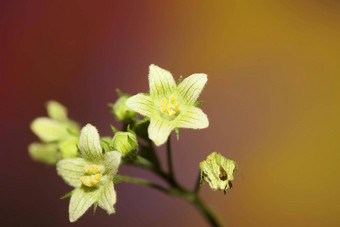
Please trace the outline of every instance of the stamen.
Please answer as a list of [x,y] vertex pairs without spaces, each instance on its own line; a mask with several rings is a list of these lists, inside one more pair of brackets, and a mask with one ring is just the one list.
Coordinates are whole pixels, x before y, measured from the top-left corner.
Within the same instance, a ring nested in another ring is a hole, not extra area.
[[99,167],[95,165],[88,165],[84,167],[84,172],[87,174],[91,175],[100,173],[100,171],[101,171]]
[[80,177],[80,179],[81,183],[85,185],[85,186],[92,187],[97,184],[100,180],[102,176],[102,174],[95,174],[97,175],[85,176]]
[[160,110],[164,115],[165,113],[169,116],[173,116],[177,114],[177,112],[180,108],[180,103],[178,102],[176,97],[172,95],[170,95],[167,101],[164,97],[160,103]]
[[178,111],[180,108],[180,103],[178,102],[177,101],[174,107],[175,111]]
[[161,112],[164,113],[166,112],[167,106],[167,101],[164,97],[163,100],[161,102]]
[[176,97],[172,95],[169,97],[170,102],[172,102],[176,100]]

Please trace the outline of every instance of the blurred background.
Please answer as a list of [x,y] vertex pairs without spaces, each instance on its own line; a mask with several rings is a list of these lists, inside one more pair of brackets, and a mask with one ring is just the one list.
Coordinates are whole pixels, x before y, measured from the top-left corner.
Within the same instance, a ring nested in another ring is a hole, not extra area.
[[[180,130],[180,141],[173,140],[175,170],[179,181],[189,188],[193,188],[197,175],[199,162],[214,150],[239,163],[240,174],[233,183],[234,187],[224,196],[222,192],[213,192],[204,184],[201,196],[218,215],[226,226],[340,226],[340,170],[339,111],[340,2],[335,0],[275,1],[45,1],[15,1],[0,1],[0,63],[1,165],[0,222],[6,226],[68,226],[68,199],[59,200],[60,196],[72,190],[56,174],[55,168],[31,160],[27,151],[28,144],[37,140],[28,126],[35,117],[46,115],[45,102],[51,99],[58,100],[68,107],[70,117],[83,125],[88,122],[96,125],[102,135],[112,135],[109,124],[120,126],[109,113],[107,103],[116,101],[116,87],[127,93],[148,92],[148,65],[153,63],[171,71],[175,78],[200,72],[208,74],[208,83],[200,97],[205,102],[201,107],[210,119],[210,128],[202,130]],[[178,199],[174,199],[143,186],[121,183],[115,186],[118,194],[116,214],[109,216],[100,208],[94,217],[90,211],[72,226],[209,226],[192,205]],[[157,182],[162,181],[140,169],[122,167],[119,173],[147,178]],[[164,160],[165,152],[162,147],[158,153]]]

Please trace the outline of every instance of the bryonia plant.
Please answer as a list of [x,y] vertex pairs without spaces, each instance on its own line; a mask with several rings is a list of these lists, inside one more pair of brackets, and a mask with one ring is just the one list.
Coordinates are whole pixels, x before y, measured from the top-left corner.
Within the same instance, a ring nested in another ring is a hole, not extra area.
[[[67,184],[74,188],[71,192],[67,193],[63,198],[71,197],[69,205],[69,222],[74,222],[79,218],[93,205],[95,211],[98,205],[109,214],[115,213],[116,194],[113,183],[126,182],[147,186],[173,196],[181,197],[194,205],[207,219],[212,226],[220,226],[221,224],[214,214],[199,197],[199,189],[206,181],[212,190],[220,190],[224,192],[231,189],[234,171],[237,170],[237,163],[226,158],[221,154],[214,152],[199,164],[200,172],[197,183],[192,190],[186,189],[177,182],[173,169],[171,151],[170,134],[174,130],[179,140],[179,128],[203,129],[209,127],[209,122],[205,113],[197,106],[202,103],[197,100],[207,81],[207,74],[194,74],[176,83],[170,72],[155,65],[150,65],[149,74],[150,94],[142,93],[131,96],[118,91],[119,98],[114,104],[110,104],[113,114],[117,120],[123,123],[122,131],[118,131],[115,127],[111,125],[114,133],[113,137],[100,137],[95,126],[88,124],[80,130],[79,124],[69,119],[67,115],[67,109],[61,104],[55,101],[48,101],[47,106],[48,117],[39,117],[32,122],[31,129],[41,141],[30,144],[28,149],[32,159],[51,165],[56,165],[57,172]],[[120,165],[134,165],[150,171],[164,180],[169,186],[165,187],[144,179],[136,178],[117,174]],[[167,151],[168,171],[164,170],[159,161],[156,147],[164,144],[166,143]],[[136,113],[139,113],[142,117],[138,117]]]

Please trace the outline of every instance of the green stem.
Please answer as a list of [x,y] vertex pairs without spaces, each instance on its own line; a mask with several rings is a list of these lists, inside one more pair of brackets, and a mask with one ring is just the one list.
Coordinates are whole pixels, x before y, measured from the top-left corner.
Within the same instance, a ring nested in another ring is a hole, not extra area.
[[217,227],[222,225],[218,222],[218,221],[217,217],[215,215],[204,203],[199,197],[195,196],[195,198],[193,202],[192,202],[195,207],[202,213],[212,226]]
[[174,179],[173,162],[172,161],[171,146],[171,137],[170,135],[167,141],[167,159],[168,163],[169,177],[172,179]]
[[[218,221],[218,220],[214,214],[205,204],[198,196],[199,184],[199,177],[194,190],[193,192],[192,192],[185,189],[180,185],[177,182],[174,177],[173,165],[172,162],[170,137],[167,143],[167,154],[169,170],[169,173],[165,173],[162,168],[158,166],[146,159],[140,156],[138,156],[130,162],[125,163],[128,164],[140,167],[147,169],[151,171],[168,183],[171,188],[166,188],[152,182],[142,179],[124,176],[116,175],[115,179],[120,181],[147,186],[160,191],[169,195],[176,196],[184,199],[194,205],[209,222],[213,227],[221,226]],[[152,142],[148,145],[152,147]],[[153,147],[149,148],[153,150]]]
[[169,190],[159,185],[149,181],[143,179],[131,177],[119,175],[116,175],[115,178],[115,180],[125,182],[136,184],[147,186],[163,192],[168,193]]
[[200,190],[201,186],[201,172],[199,169],[198,176],[196,182],[195,187],[193,191],[194,194],[198,194]]
[[153,163],[146,159],[140,156],[137,156],[136,158],[131,161],[126,163],[126,164],[135,166],[147,169],[154,173],[158,176],[165,180],[167,182],[169,182],[169,177],[161,168],[154,165]]
[[146,186],[147,186],[160,191],[166,194],[183,198],[184,199],[193,204],[204,216],[209,222],[212,226],[216,227],[220,226],[219,221],[218,223],[217,219],[214,214],[204,203],[197,195],[191,192],[186,191],[186,190],[179,186],[174,187],[170,188],[169,189],[149,181],[143,179],[131,177],[126,176],[116,175],[115,180]]

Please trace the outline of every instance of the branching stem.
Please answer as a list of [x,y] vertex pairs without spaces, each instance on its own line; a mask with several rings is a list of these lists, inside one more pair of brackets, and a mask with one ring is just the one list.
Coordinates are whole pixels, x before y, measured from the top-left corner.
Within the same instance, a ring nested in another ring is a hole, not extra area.
[[[131,161],[126,163],[132,165],[140,167],[149,170],[169,184],[169,188],[164,187],[155,183],[142,179],[124,176],[117,175],[115,179],[119,181],[125,182],[147,186],[160,191],[169,195],[179,197],[184,199],[194,205],[204,216],[209,222],[213,227],[221,226],[213,212],[212,212],[198,196],[199,188],[199,176],[193,191],[189,191],[187,190],[177,182],[174,176],[172,160],[171,153],[171,143],[169,138],[167,142],[167,157],[169,172],[167,173],[163,171],[161,167],[142,157],[138,156]],[[151,146],[150,149],[154,149]]]

